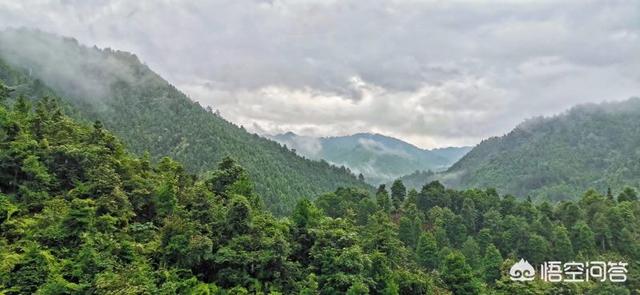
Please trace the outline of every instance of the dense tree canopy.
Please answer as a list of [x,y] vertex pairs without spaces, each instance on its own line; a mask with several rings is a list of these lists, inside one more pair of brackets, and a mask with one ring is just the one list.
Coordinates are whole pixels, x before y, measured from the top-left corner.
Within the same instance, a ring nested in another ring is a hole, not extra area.
[[[64,115],[56,101],[46,98],[39,101],[32,107],[26,99],[18,98],[14,104],[0,106],[0,259],[0,294],[55,294],[68,293],[109,294],[119,293],[134,294],[236,294],[255,293],[288,294],[383,293],[385,289],[395,294],[425,293],[429,290],[444,290],[431,277],[411,263],[389,215],[381,212],[361,226],[354,225],[353,219],[328,217],[315,205],[307,201],[299,202],[290,218],[276,218],[266,211],[259,195],[253,191],[247,172],[230,158],[223,159],[217,169],[199,178],[187,173],[181,164],[165,157],[154,166],[147,157],[136,157],[126,151],[120,142],[98,122],[92,125],[80,124]],[[336,191],[335,196],[353,195],[353,200],[371,199],[367,191],[348,189]]]
[[[436,182],[425,185],[414,198],[406,198],[401,208],[390,213],[385,188],[381,186],[376,195],[377,210],[388,213],[394,220],[392,227],[397,231],[397,236],[408,254],[396,253],[392,257],[407,257],[410,262],[431,275],[455,294],[513,294],[527,291],[531,294],[545,294],[563,291],[567,294],[597,293],[612,290],[626,294],[640,287],[637,274],[630,274],[627,283],[604,287],[596,283],[573,284],[565,290],[562,284],[544,283],[538,280],[530,284],[514,284],[508,277],[508,268],[520,258],[525,258],[536,265],[545,261],[627,261],[631,266],[640,259],[638,222],[640,222],[640,202],[634,199],[620,202],[592,190],[588,191],[576,202],[564,201],[554,206],[546,202],[533,203],[529,200],[517,201],[512,195],[500,196],[492,189],[459,191],[448,189]],[[315,201],[321,208],[331,208],[333,216],[361,222],[358,216],[368,215],[368,225],[365,229],[381,222],[379,213],[372,215],[367,207],[360,206],[361,201],[356,192],[342,190],[331,198],[323,197]],[[378,227],[376,244],[383,248],[392,235]],[[626,189],[628,195],[633,195],[635,191]]]
[[[46,97],[33,103],[2,86],[0,93],[0,293],[7,294],[427,294],[629,294],[640,289],[637,265],[640,259],[640,204],[633,189],[627,188],[615,198],[590,189],[575,201],[564,201],[554,205],[545,202],[519,201],[511,195],[500,196],[494,189],[451,190],[436,182],[427,183],[419,190],[406,193],[400,180],[391,187],[391,195],[383,185],[375,194],[361,188],[340,188],[311,201],[304,199],[298,202],[289,217],[275,217],[267,210],[261,193],[254,191],[250,174],[232,158],[223,158],[215,170],[195,177],[177,161],[165,157],[154,163],[149,155],[136,156],[125,149],[120,141],[99,122],[89,124],[79,123],[67,116],[56,100]],[[629,279],[624,283],[553,284],[540,281],[522,283],[509,281],[507,270],[521,256],[535,263],[551,260],[572,261],[598,260],[630,262]]]
[[530,195],[534,200],[558,201],[574,199],[589,188],[595,188],[602,192],[613,191],[610,195],[621,193],[622,200],[635,199],[636,195],[623,191],[625,186],[640,187],[640,149],[640,98],[635,97],[625,101],[577,106],[562,114],[552,117],[531,119],[522,123],[505,135],[484,140],[474,148],[444,174],[436,177],[443,180],[447,185],[461,188],[486,187],[496,188],[502,193],[509,193],[525,198]]

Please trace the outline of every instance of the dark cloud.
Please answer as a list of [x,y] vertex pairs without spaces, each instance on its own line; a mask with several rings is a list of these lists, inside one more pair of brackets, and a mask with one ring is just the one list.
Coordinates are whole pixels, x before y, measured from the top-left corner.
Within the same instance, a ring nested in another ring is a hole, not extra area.
[[473,143],[484,137],[505,132],[526,117],[558,112],[576,103],[623,99],[640,92],[640,2],[633,0],[595,1],[356,1],[150,1],[32,1],[16,2],[0,0],[0,26],[24,25],[75,37],[84,43],[133,51],[152,67],[195,99],[219,109],[226,118],[246,126],[260,126],[268,131],[293,131],[316,135],[335,135],[363,131],[374,131],[406,139],[425,147]]

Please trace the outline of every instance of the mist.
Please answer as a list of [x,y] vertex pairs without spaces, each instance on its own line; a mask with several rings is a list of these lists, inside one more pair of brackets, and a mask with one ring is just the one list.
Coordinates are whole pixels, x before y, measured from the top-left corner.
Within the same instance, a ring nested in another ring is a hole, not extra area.
[[392,1],[371,3],[353,0],[337,1],[128,1],[107,0],[103,1],[13,1],[0,4],[0,27],[25,26],[73,37],[90,46],[111,47],[135,53],[166,79],[201,104],[218,110],[230,121],[265,134],[276,134],[291,131],[301,135],[319,137],[348,135],[362,132],[387,134],[424,148],[477,144],[482,138],[504,134],[527,117],[556,114],[578,103],[620,100],[640,94],[640,14],[637,1],[480,1]]
[[162,79],[150,71],[142,64],[143,69],[139,68],[140,63],[136,55],[129,53],[108,48],[102,49],[79,44],[77,40],[31,29],[21,28],[17,29],[6,29],[0,32],[0,58],[13,67],[22,69],[28,74],[50,86],[59,94],[75,102],[84,104],[89,103],[98,109],[108,108],[110,102],[117,94],[117,87],[134,86],[138,84],[148,84],[154,81],[158,82]]

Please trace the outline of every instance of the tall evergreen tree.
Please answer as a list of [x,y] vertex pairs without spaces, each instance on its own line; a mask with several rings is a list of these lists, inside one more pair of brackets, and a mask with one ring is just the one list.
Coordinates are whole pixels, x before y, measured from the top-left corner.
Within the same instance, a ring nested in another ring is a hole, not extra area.
[[547,260],[547,255],[549,252],[549,244],[547,240],[543,237],[537,234],[533,234],[529,236],[529,239],[525,245],[523,251],[523,256],[528,258],[526,259],[536,265],[541,263]]
[[393,203],[393,204],[396,209],[400,209],[405,199],[406,193],[406,188],[402,181],[403,180],[398,179],[393,182],[393,183],[391,187],[391,196]]
[[388,193],[384,184],[381,184],[378,188],[376,194],[376,201],[379,209],[384,211],[386,212],[390,212],[391,208],[391,201]]
[[481,291],[481,287],[477,279],[473,275],[471,267],[466,263],[464,255],[455,251],[445,257],[444,260],[442,273],[442,277],[444,281],[455,295],[479,294]]
[[470,236],[462,245],[461,249],[461,253],[464,255],[467,262],[473,269],[478,269],[481,264],[482,260],[480,248],[478,244],[473,237]]
[[418,263],[424,268],[428,270],[434,270],[439,265],[439,261],[438,254],[439,251],[436,240],[433,235],[429,232],[425,232],[420,235],[416,249],[416,255]]
[[414,220],[417,218],[412,218],[409,216],[404,216],[400,218],[399,227],[399,233],[398,231],[399,238],[406,246],[412,249],[416,247],[417,240],[420,233],[420,228],[419,224]]
[[554,232],[553,250],[552,252],[553,258],[562,261],[569,261],[574,258],[574,253],[573,246],[569,237],[569,235],[566,229],[563,225],[559,225],[555,227]]
[[595,243],[593,231],[590,228],[584,221],[578,221],[573,227],[571,231],[571,236],[573,243],[574,252],[589,256],[595,254]]
[[466,228],[470,231],[475,233],[477,229],[478,216],[475,204],[473,200],[469,198],[465,198],[463,202],[461,213],[461,217],[462,217],[465,223]]
[[459,248],[466,239],[467,233],[467,229],[461,216],[455,215],[451,221],[444,225],[446,230],[448,239],[451,241],[452,245]]
[[594,238],[596,243],[596,247],[601,251],[607,250],[610,246],[612,235],[608,220],[603,212],[599,212],[595,214],[592,222],[592,226],[594,234]]
[[492,284],[501,277],[501,269],[503,261],[502,257],[499,251],[493,244],[489,244],[486,249],[485,254],[482,261],[484,278],[487,283]]

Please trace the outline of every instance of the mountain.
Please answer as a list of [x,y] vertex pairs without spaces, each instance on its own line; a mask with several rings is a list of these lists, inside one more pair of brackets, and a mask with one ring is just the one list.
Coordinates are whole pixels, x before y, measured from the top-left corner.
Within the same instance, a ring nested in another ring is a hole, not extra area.
[[[405,175],[398,178],[400,180],[401,180],[407,189],[415,189],[419,191],[426,184],[434,180],[434,178],[437,174],[432,171],[417,170],[410,174]],[[392,186],[392,183],[387,184]]]
[[[349,290],[358,288],[382,294],[387,285],[379,282],[394,282],[398,294],[426,294],[430,290],[444,295],[447,291],[435,282],[434,276],[420,269],[401,241],[386,212],[371,213],[371,227],[356,226],[353,220],[329,218],[308,200],[301,200],[290,218],[279,218],[264,209],[259,195],[252,191],[245,169],[226,157],[216,170],[200,177],[188,174],[179,163],[167,157],[155,164],[145,157],[137,157],[126,150],[118,138],[99,124],[82,124],[65,115],[56,101],[44,98],[33,103],[18,97],[7,103],[7,89],[0,85],[0,294],[219,294],[350,294]],[[367,191],[340,188],[337,192],[344,198],[340,205],[362,198],[372,203]],[[380,243],[391,245],[380,251]],[[374,262],[384,266],[383,273]]]
[[[43,98],[31,103],[15,93],[12,101],[7,101],[8,90],[0,83],[0,274],[0,294],[319,294],[628,294],[640,288],[640,283],[636,278],[640,256],[640,204],[635,190],[627,189],[614,199],[589,190],[578,200],[551,205],[545,202],[539,204],[500,195],[494,190],[473,189],[462,191],[447,189],[437,182],[428,183],[418,192],[406,192],[399,186],[392,190],[391,199],[386,189],[375,194],[360,189],[342,188],[322,195],[312,202],[303,198],[288,217],[277,217],[263,208],[260,196],[253,191],[245,170],[231,159],[225,158],[215,171],[195,177],[182,169],[182,164],[167,157],[156,163],[128,152],[119,139],[100,124],[84,124],[66,116],[55,100]],[[542,280],[529,285],[516,282],[506,269],[518,261],[513,257],[524,257],[535,266],[551,257],[563,261],[581,261],[587,257],[595,261],[620,260],[619,269],[630,275],[628,281],[612,283],[559,284]]]
[[83,46],[75,40],[41,32],[23,29],[13,29],[0,32],[0,80],[23,94],[34,97],[44,94],[60,98],[75,118],[87,121],[98,120],[122,139],[127,147],[138,155],[149,152],[151,159],[156,161],[165,156],[169,156],[183,163],[187,171],[200,174],[212,169],[226,156],[231,156],[247,169],[257,192],[262,195],[266,204],[274,213],[279,214],[289,211],[300,198],[314,197],[342,186],[352,186],[369,189],[368,185],[360,181],[346,169],[334,167],[325,162],[307,160],[284,148],[275,142],[250,133],[203,108],[154,72],[134,55],[127,52]]
[[460,158],[472,148],[468,147],[452,147],[429,150],[422,149],[398,139],[378,134],[360,133],[348,136],[330,137],[322,137],[318,138],[298,135],[290,132],[269,137],[293,149],[299,154],[312,159],[322,159],[339,166],[347,167],[356,174],[362,173],[368,183],[375,185],[392,181],[397,178],[414,172],[427,170],[438,171],[444,170]]
[[579,105],[558,116],[536,118],[525,121],[506,135],[487,139],[483,141],[439,177],[445,184],[460,187],[493,187],[504,193],[556,201],[575,198],[583,191],[591,187],[605,193],[610,188],[614,191],[620,191],[626,186],[640,187],[640,98],[632,98],[625,101],[596,104]]

